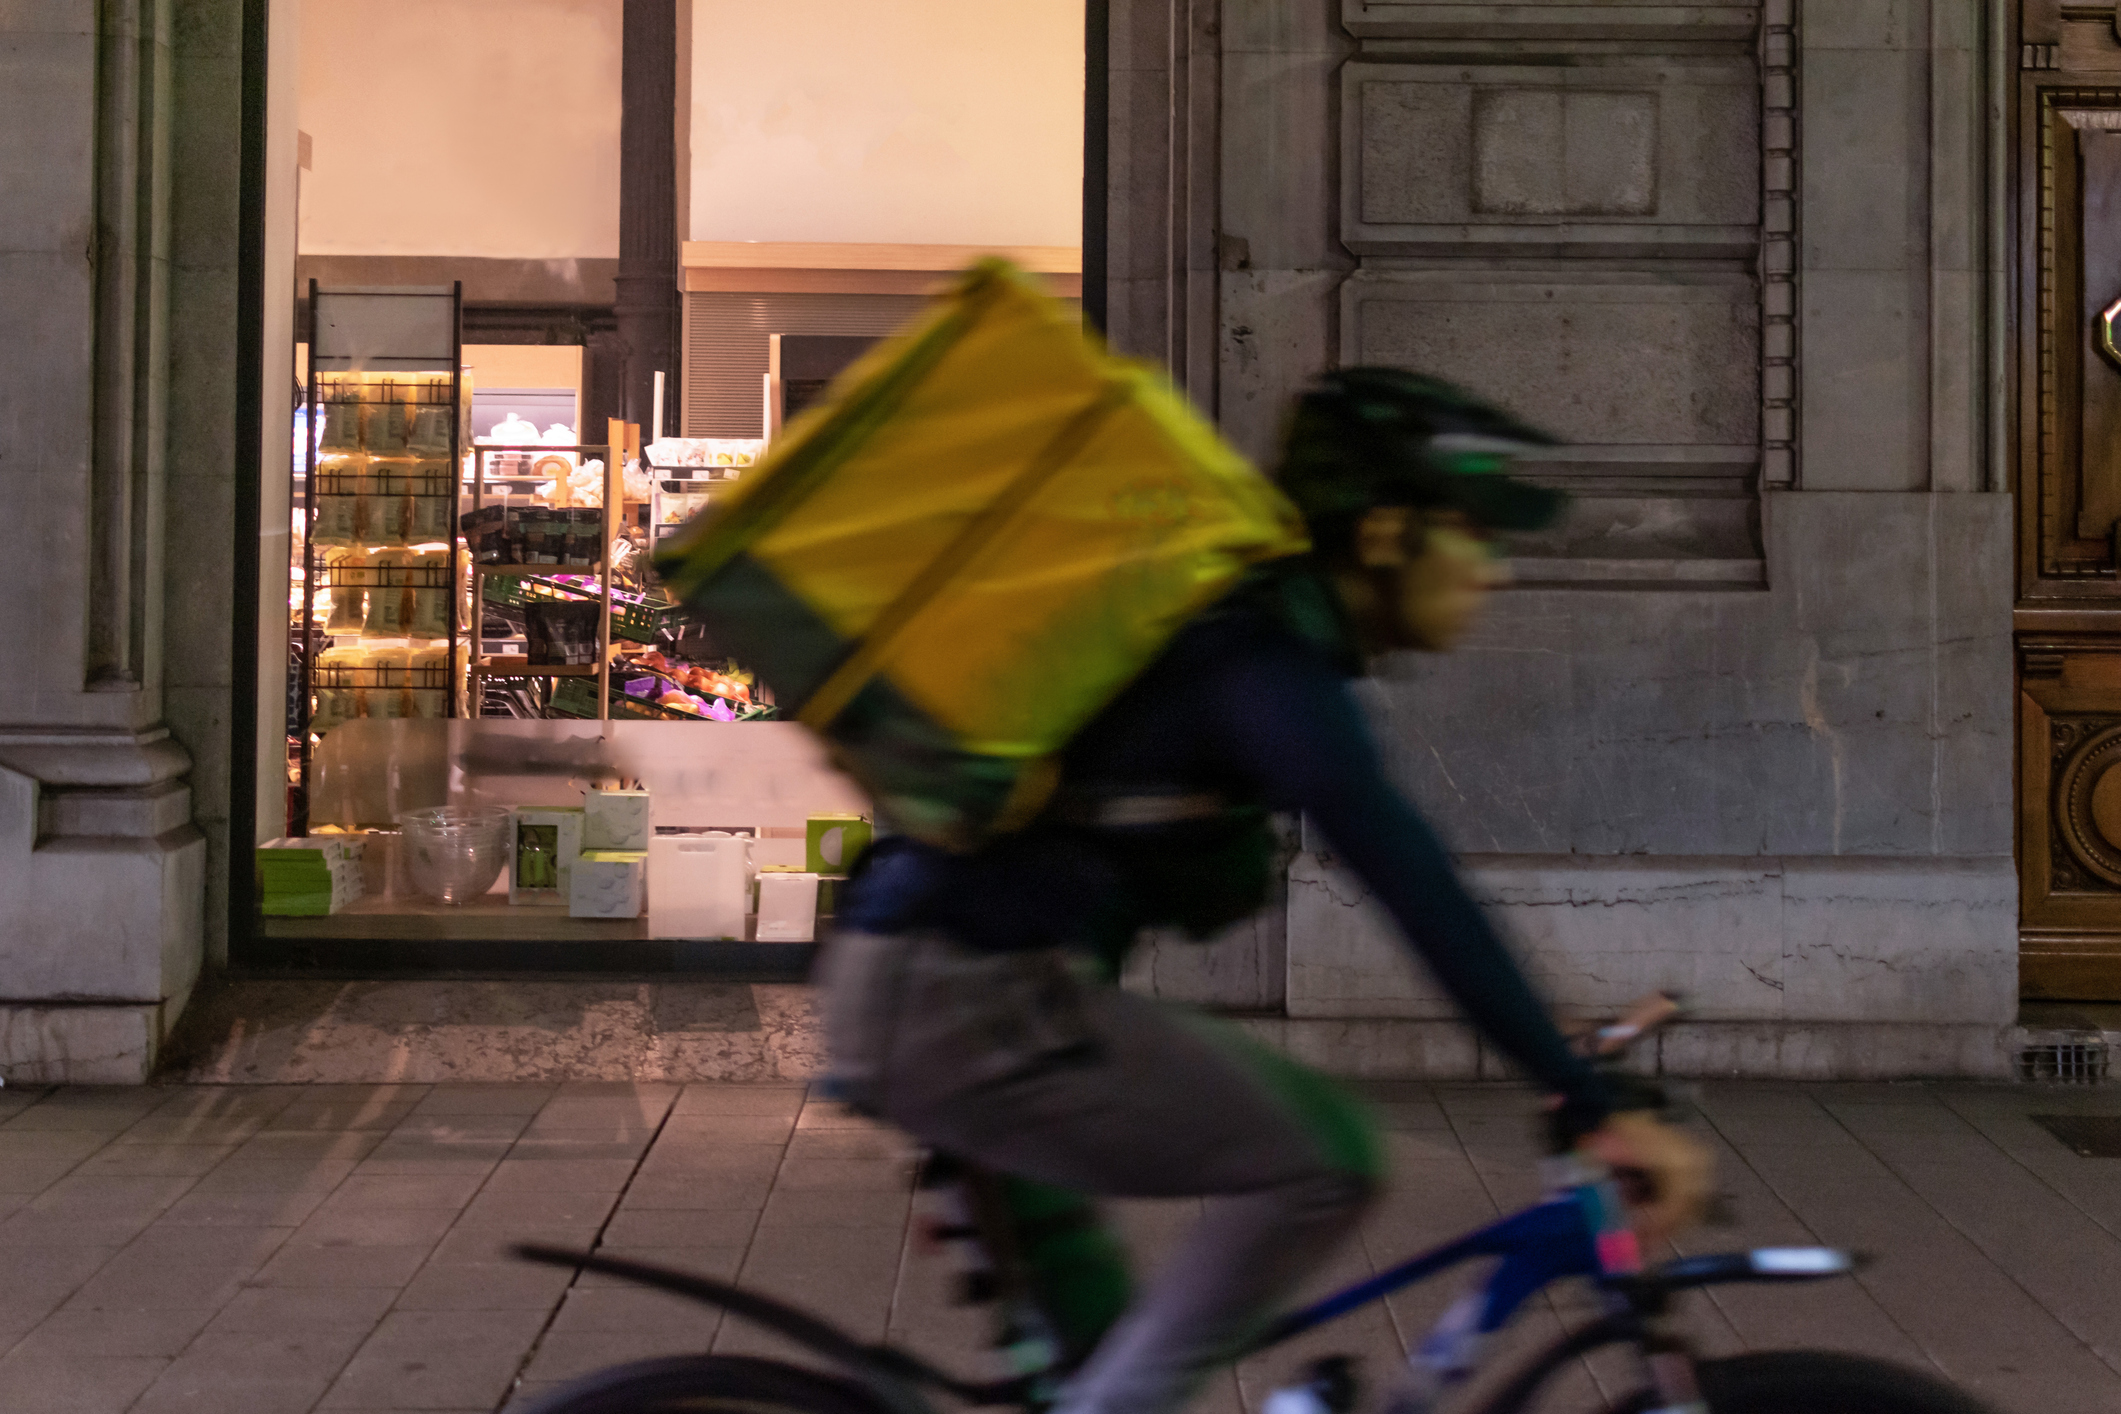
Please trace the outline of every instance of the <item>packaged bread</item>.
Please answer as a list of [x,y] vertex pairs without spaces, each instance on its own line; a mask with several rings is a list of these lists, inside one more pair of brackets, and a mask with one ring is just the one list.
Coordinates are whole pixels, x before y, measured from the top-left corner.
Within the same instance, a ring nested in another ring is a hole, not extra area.
[[411,610],[407,570],[411,557],[401,552],[385,552],[374,556],[374,570],[363,631],[364,638],[401,638],[407,636],[407,623]]
[[451,590],[448,576],[450,556],[447,551],[429,551],[412,555],[409,575],[410,612],[405,625],[406,636],[417,639],[445,638],[449,631],[449,602]]
[[370,554],[360,548],[347,548],[325,555],[331,607],[326,632],[348,634],[361,632],[365,623]]
[[455,501],[449,462],[446,457],[425,457],[413,463],[410,469],[411,506],[407,537],[409,543],[430,543],[448,541]]
[[408,660],[408,700],[411,716],[422,718],[440,718],[447,715],[448,693],[449,648],[445,645],[411,650]]

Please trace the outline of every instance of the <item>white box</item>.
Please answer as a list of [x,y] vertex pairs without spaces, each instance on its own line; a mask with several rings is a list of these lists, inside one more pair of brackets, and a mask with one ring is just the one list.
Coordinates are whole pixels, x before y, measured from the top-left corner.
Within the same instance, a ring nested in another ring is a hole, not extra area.
[[584,851],[573,865],[570,893],[570,918],[634,919],[640,917],[646,905],[647,852],[643,851]]
[[750,837],[711,832],[702,834],[656,835],[649,842],[650,931],[654,937],[745,940],[753,873]]
[[759,872],[756,940],[760,942],[811,942],[815,937],[819,876],[811,872],[767,870]]
[[592,790],[584,793],[583,851],[609,851],[646,852],[651,834],[651,795],[645,790]]

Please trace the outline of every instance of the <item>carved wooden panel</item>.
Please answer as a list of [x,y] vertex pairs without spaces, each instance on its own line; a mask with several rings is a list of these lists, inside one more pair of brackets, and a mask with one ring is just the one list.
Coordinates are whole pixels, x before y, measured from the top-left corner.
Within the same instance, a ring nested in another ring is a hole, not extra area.
[[2116,578],[2115,533],[2121,518],[2121,356],[2101,350],[2102,314],[2121,300],[2121,86],[2074,84],[2059,76],[2052,82],[2028,82],[2023,223],[2029,227],[2020,280],[2029,309],[2021,329],[2023,450],[2021,491],[2023,550],[2020,594],[2029,599],[2121,599],[2121,579]]
[[2026,996],[2102,1000],[2121,995],[2121,638],[2086,635],[2028,636],[2020,642],[2020,767],[2021,975]]

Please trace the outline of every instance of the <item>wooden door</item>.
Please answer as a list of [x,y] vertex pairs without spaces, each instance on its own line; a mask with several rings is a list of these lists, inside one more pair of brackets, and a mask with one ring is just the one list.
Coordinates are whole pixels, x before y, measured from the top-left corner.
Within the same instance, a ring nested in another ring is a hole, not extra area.
[[2019,674],[2019,865],[2021,881],[2021,991],[2030,998],[2121,1000],[2121,751],[2121,317],[2121,52],[2113,7],[2023,0],[2014,132],[2016,489],[2019,531],[2018,595],[2015,620]]

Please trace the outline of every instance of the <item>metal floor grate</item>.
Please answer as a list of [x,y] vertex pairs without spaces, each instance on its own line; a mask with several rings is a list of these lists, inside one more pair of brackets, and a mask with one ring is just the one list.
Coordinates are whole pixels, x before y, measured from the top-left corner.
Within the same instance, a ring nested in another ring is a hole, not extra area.
[[2017,1059],[2018,1079],[2025,1081],[2095,1085],[2106,1079],[2108,1064],[2107,1050],[2103,1042],[2089,1040],[2032,1045],[2020,1050]]
[[2079,1156],[2093,1158],[2121,1158],[2121,1115],[2035,1115],[2029,1116]]

